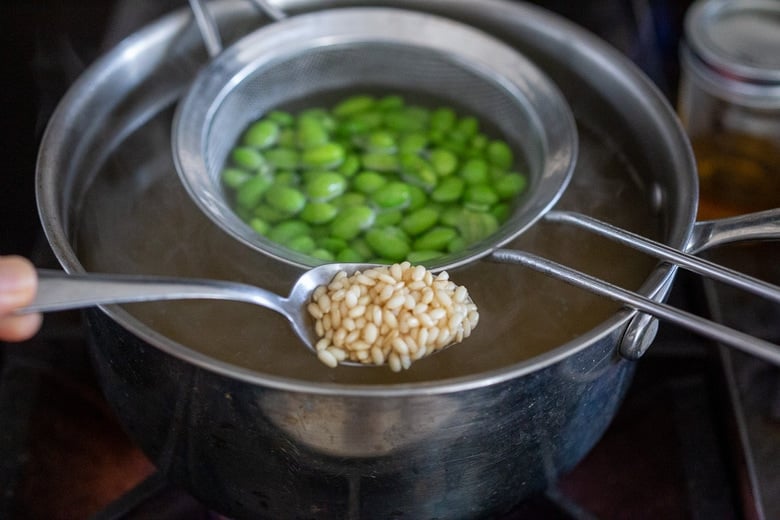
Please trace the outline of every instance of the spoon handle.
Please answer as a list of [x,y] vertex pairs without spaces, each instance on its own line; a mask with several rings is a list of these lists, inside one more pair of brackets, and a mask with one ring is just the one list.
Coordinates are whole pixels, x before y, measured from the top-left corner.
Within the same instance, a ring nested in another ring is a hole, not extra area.
[[30,305],[19,310],[17,313],[47,312],[81,308],[95,305],[185,299],[208,299],[242,301],[263,306],[286,315],[283,299],[276,294],[261,288],[243,284],[223,281],[159,277],[132,275],[70,274],[54,270],[38,269],[38,287],[35,299]]

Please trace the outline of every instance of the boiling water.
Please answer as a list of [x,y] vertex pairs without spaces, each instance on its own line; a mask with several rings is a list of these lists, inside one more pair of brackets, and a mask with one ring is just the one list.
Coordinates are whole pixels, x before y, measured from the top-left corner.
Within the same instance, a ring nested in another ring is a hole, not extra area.
[[[479,373],[522,362],[573,339],[593,328],[615,312],[617,305],[520,266],[511,266],[482,261],[449,273],[456,282],[467,286],[480,311],[480,323],[473,335],[463,343],[412,365],[411,369],[398,374],[384,368],[326,368],[297,339],[283,317],[263,308],[240,303],[205,301],[160,302],[128,305],[124,308],[149,327],[194,350],[235,365],[280,376],[310,380],[361,384],[427,381]],[[297,276],[296,270],[269,259],[232,239],[201,214],[182,187],[170,157],[169,129],[172,115],[166,111],[125,140],[104,164],[83,199],[76,232],[78,254],[87,271],[131,273],[226,279],[258,285],[285,295]],[[659,219],[650,205],[648,191],[622,155],[606,138],[580,124],[580,155],[573,180],[557,208],[581,211],[652,238],[658,234]],[[631,289],[637,289],[656,262],[631,250],[571,227],[543,222],[536,225],[509,246],[542,255]]]

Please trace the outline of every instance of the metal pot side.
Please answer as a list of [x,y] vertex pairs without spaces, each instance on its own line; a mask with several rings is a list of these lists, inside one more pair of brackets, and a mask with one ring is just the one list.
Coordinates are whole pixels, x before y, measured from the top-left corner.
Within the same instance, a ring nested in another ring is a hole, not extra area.
[[560,362],[519,378],[459,392],[387,398],[308,394],[251,385],[179,360],[131,334],[100,311],[94,309],[87,314],[96,346],[92,351],[101,386],[125,428],[167,477],[191,492],[210,508],[235,518],[393,518],[400,514],[413,518],[479,518],[508,512],[521,498],[545,489],[584,457],[608,427],[630,383],[635,364],[614,356],[619,330]]

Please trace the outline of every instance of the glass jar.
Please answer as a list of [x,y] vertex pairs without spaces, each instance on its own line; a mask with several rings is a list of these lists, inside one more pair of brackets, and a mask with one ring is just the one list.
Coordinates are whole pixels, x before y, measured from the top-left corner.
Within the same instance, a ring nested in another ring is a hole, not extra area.
[[780,207],[780,0],[698,0],[687,11],[685,21],[685,41],[681,47],[681,72],[678,102],[678,112],[692,143],[698,166],[700,184],[699,219],[712,219],[766,209]]

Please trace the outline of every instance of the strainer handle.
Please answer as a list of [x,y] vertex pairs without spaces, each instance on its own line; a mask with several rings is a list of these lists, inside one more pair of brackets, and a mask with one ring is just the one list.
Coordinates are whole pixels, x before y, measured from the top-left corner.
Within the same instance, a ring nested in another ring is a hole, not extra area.
[[285,12],[271,4],[268,0],[249,0],[256,8],[268,16],[275,21],[279,21],[284,19],[288,16]]
[[545,220],[570,224],[589,231],[639,251],[674,264],[700,275],[725,283],[770,300],[780,303],[780,287],[678,250],[671,247],[590,217],[578,213],[565,211],[551,211],[544,216]]
[[538,256],[521,251],[504,249],[493,251],[489,259],[496,262],[523,265],[572,285],[621,303],[631,308],[641,311],[677,325],[703,336],[773,363],[780,366],[780,346],[756,337],[752,336],[717,323],[627,290],[610,283]]
[[220,34],[215,20],[206,6],[203,0],[188,0],[202,38],[206,47],[209,56],[213,58],[220,54],[222,50],[222,44]]
[[[189,0],[189,4],[193,14],[200,33],[210,57],[214,58],[222,52],[223,46],[218,26],[214,18],[206,6],[204,0]],[[274,21],[280,21],[287,17],[286,13],[266,0],[249,0],[257,9],[268,16]]]

